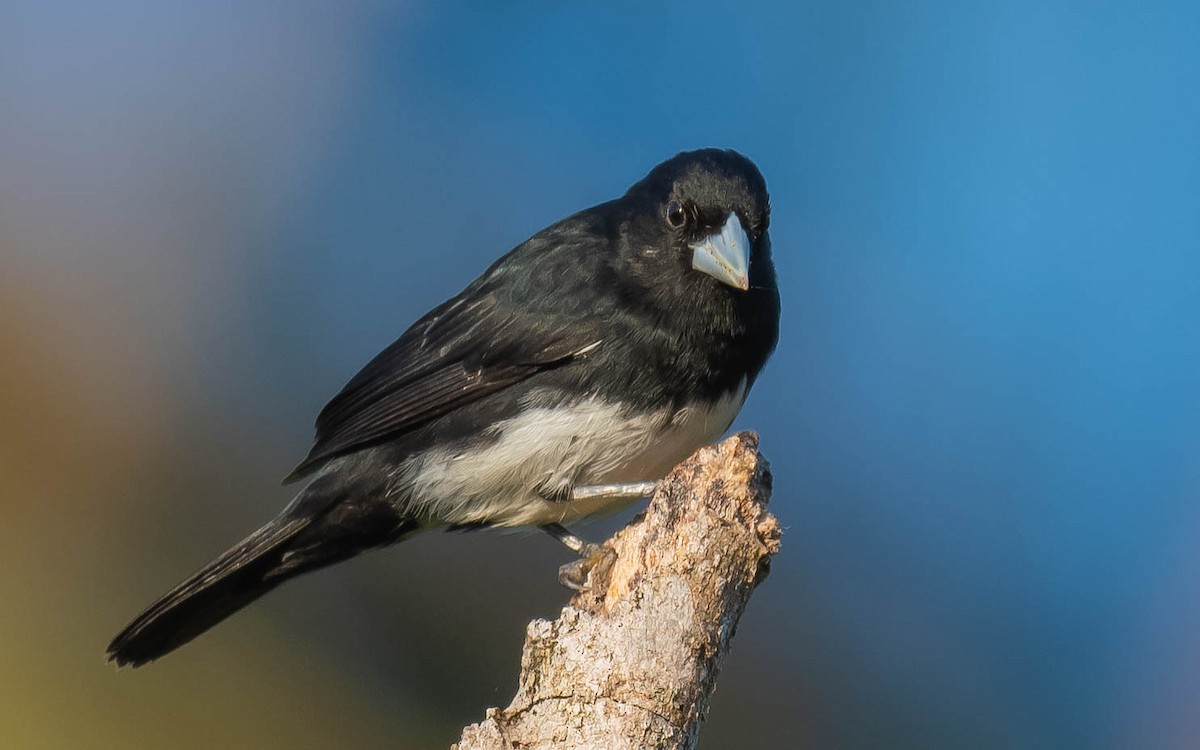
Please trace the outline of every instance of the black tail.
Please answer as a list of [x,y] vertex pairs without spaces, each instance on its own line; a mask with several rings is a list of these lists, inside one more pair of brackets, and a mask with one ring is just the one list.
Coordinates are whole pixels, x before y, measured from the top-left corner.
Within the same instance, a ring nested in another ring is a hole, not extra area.
[[[299,502],[293,510],[273,520],[150,605],[114,638],[107,648],[107,658],[121,665],[141,666],[180,647],[292,577],[347,559],[362,551],[394,542],[416,528],[414,523],[399,516],[392,505],[380,502],[343,500],[339,502],[322,501],[319,513],[304,513],[315,503]],[[306,495],[317,487],[310,487]]]
[[279,564],[288,543],[309,524],[307,518],[289,522],[272,521],[163,596],[139,615],[114,638],[107,648],[107,657],[119,665],[140,666],[183,645],[269,591],[284,580],[270,574]]

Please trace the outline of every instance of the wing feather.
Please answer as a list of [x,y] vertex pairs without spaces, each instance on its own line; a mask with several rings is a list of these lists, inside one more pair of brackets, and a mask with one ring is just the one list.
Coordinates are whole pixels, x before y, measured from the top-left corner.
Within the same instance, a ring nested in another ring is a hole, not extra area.
[[515,385],[541,371],[561,366],[597,344],[594,326],[585,321],[531,315],[513,304],[504,304],[480,282],[426,315],[363,368],[322,410],[316,422],[316,436],[309,454],[284,482],[296,481],[331,459],[418,428],[459,407]]

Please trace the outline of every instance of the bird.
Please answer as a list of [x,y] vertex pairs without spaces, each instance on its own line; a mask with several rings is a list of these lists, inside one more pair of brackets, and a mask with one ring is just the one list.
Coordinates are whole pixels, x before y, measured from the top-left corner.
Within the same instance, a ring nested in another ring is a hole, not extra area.
[[734,150],[707,148],[682,152],[657,165],[619,197],[571,215],[538,232],[497,260],[456,296],[433,308],[362,368],[318,414],[311,450],[284,482],[308,482],[278,515],[153,603],[121,630],[107,647],[106,658],[120,666],[141,666],[177,649],[289,579],[433,529],[538,527],[581,556],[558,572],[562,583],[579,589],[600,548],[574,535],[565,524],[619,510],[648,495],[673,466],[726,432],[778,342],[780,301],[769,236],[770,202],[764,178],[753,162]]

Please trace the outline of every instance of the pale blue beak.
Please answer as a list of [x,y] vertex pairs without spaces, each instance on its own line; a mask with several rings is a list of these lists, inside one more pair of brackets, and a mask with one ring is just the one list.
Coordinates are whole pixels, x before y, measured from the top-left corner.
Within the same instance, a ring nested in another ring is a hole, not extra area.
[[720,231],[690,246],[694,250],[692,267],[734,288],[745,291],[749,288],[748,272],[750,259],[750,241],[736,214],[731,212]]

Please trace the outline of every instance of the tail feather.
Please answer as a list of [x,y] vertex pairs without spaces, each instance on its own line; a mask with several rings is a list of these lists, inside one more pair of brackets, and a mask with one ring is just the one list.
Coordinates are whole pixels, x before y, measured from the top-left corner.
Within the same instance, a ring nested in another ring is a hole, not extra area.
[[286,580],[286,576],[272,576],[291,541],[312,523],[310,517],[277,519],[267,524],[164,595],[142,612],[114,638],[107,648],[107,658],[119,665],[141,666],[183,645],[244,607]]
[[404,515],[379,487],[364,486],[354,478],[331,473],[317,478],[278,516],[156,601],[123,629],[108,646],[107,657],[119,665],[140,666],[182,646],[292,577],[353,557],[361,552],[390,544],[417,530],[420,524]]

